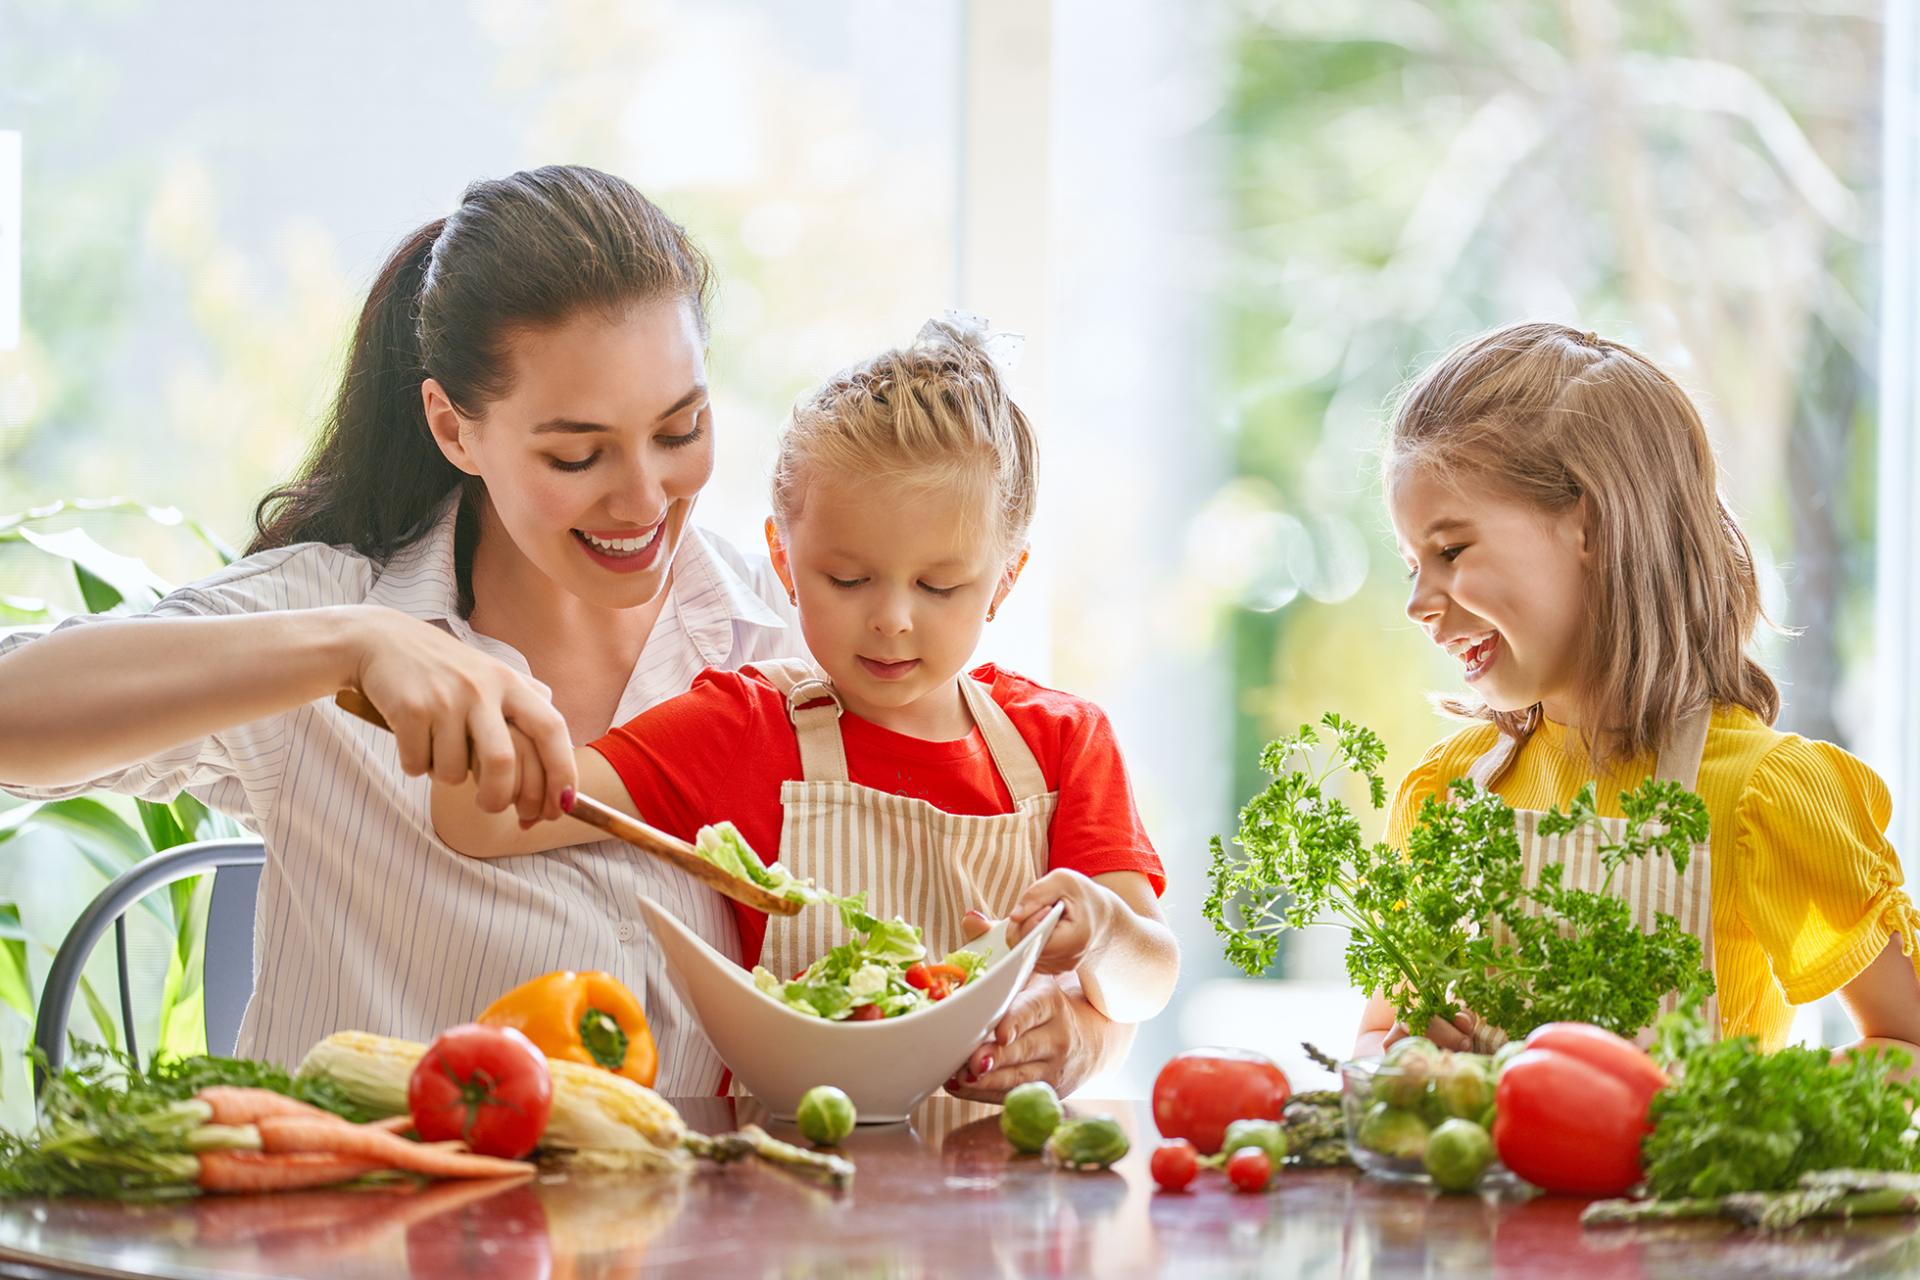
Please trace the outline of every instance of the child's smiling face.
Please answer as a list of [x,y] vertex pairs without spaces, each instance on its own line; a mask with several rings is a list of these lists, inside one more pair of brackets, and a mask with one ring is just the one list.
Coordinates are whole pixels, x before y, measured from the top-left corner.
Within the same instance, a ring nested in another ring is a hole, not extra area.
[[1463,663],[1465,679],[1488,706],[1500,712],[1521,711],[1539,702],[1548,718],[1565,723],[1577,718],[1582,635],[1585,628],[1587,551],[1583,503],[1557,514],[1520,502],[1449,486],[1425,468],[1414,467],[1394,477],[1389,490],[1389,506],[1398,546],[1413,578],[1406,612],[1438,644]]
[[852,712],[889,728],[919,736],[945,737],[963,733],[952,681],[965,669],[977,645],[988,614],[1009,591],[1019,568],[1007,556],[982,485],[933,487],[823,473],[809,477],[803,503],[781,537],[769,523],[769,541],[777,571],[796,597],[807,646]]

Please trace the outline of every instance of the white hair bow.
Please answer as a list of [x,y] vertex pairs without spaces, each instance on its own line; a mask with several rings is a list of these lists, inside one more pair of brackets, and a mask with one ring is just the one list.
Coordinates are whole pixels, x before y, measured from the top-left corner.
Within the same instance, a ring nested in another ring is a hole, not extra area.
[[1000,332],[992,330],[986,318],[973,313],[950,309],[924,323],[916,336],[916,343],[941,339],[940,326],[944,325],[959,330],[977,344],[986,355],[1003,381],[1009,379],[1019,363],[1026,341],[1025,334],[1014,332]]

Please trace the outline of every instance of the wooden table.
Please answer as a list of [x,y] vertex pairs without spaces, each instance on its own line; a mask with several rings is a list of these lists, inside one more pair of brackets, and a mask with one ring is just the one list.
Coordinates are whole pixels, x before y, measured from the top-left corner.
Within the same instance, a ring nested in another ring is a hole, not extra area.
[[[1589,1232],[1577,1226],[1580,1201],[1442,1197],[1337,1171],[1285,1173],[1273,1194],[1236,1196],[1213,1174],[1187,1194],[1154,1195],[1146,1167],[1154,1129],[1144,1103],[1076,1103],[1074,1110],[1116,1113],[1134,1136],[1134,1151],[1111,1173],[1069,1174],[1011,1154],[991,1109],[947,1099],[908,1125],[859,1130],[843,1147],[860,1169],[853,1191],[838,1197],[754,1164],[706,1170],[684,1179],[554,1175],[513,1186],[474,1184],[203,1199],[139,1206],[77,1202],[0,1201],[0,1274],[15,1276],[291,1277],[540,1280],[679,1272],[703,1276],[1208,1276],[1421,1277],[1441,1275],[1595,1277],[1920,1274],[1920,1228],[1910,1220],[1814,1226],[1769,1239],[1709,1223]],[[753,1105],[706,1099],[678,1104],[693,1126],[710,1132],[733,1128],[736,1119],[763,1120]]]

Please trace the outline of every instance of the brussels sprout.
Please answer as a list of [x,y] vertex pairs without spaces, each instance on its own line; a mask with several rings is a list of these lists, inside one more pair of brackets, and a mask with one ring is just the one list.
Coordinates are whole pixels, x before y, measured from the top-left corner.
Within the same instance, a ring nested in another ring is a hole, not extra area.
[[1226,1130],[1220,1154],[1229,1158],[1239,1148],[1253,1146],[1267,1153],[1271,1169],[1278,1171],[1282,1166],[1288,1151],[1287,1134],[1278,1122],[1260,1119],[1241,1119],[1231,1123]]
[[1374,1102],[1363,1118],[1358,1133],[1358,1140],[1364,1146],[1381,1154],[1396,1158],[1417,1159],[1423,1155],[1428,1138],[1428,1125],[1414,1112],[1393,1107],[1383,1102]]
[[1410,1108],[1417,1106],[1426,1093],[1435,1073],[1439,1059],[1435,1056],[1415,1052],[1389,1058],[1375,1073],[1372,1085],[1372,1097],[1397,1107]]
[[828,1146],[835,1145],[851,1133],[856,1123],[856,1113],[854,1105],[846,1093],[836,1087],[823,1085],[809,1089],[802,1097],[795,1113],[795,1121],[802,1134],[816,1145]]
[[1003,1133],[1016,1150],[1024,1154],[1032,1154],[1040,1152],[1063,1119],[1063,1108],[1053,1087],[1045,1081],[1034,1081],[1016,1087],[1006,1095],[1000,1117],[1000,1126]]
[[1469,1120],[1451,1119],[1438,1127],[1428,1136],[1423,1158],[1424,1167],[1436,1186],[1448,1192],[1467,1191],[1474,1187],[1494,1158],[1493,1143],[1486,1130]]
[[1046,1144],[1047,1153],[1062,1167],[1105,1169],[1126,1155],[1130,1145],[1125,1132],[1114,1118],[1105,1114],[1065,1119],[1054,1130]]
[[1436,1044],[1426,1037],[1409,1035],[1395,1042],[1386,1052],[1385,1060],[1390,1063],[1396,1063],[1405,1058],[1415,1056],[1432,1058],[1437,1056],[1442,1052]]
[[1479,1055],[1455,1054],[1444,1060],[1436,1074],[1434,1088],[1449,1117],[1475,1119],[1493,1102],[1494,1080],[1489,1059]]
[[1510,1040],[1500,1046],[1491,1059],[1496,1078],[1512,1058],[1525,1051],[1526,1046],[1524,1040]]

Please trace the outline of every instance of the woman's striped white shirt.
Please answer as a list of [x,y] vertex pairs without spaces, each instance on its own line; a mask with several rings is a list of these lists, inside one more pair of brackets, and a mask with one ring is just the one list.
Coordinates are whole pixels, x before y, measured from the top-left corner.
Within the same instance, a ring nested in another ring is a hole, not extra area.
[[[255,918],[254,994],[240,1032],[239,1053],[290,1065],[332,1030],[356,1029],[420,1039],[474,1016],[499,993],[555,969],[609,970],[641,996],[662,1052],[658,1089],[671,1096],[712,1092],[723,1066],[670,983],[636,909],[637,894],[652,896],[725,954],[738,955],[738,933],[724,899],[682,874],[617,842],[601,841],[534,856],[487,860],[463,857],[435,838],[429,815],[429,780],[402,774],[392,737],[321,701],[191,742],[107,775],[60,787],[5,787],[17,796],[50,799],[104,788],[164,801],[183,789],[261,834],[267,850]],[[458,614],[453,545],[455,503],[449,503],[430,535],[380,565],[348,548],[309,543],[259,553],[168,595],[146,617],[212,616],[364,603],[382,604],[442,626],[457,638],[525,672],[528,664],[514,648],[472,631]],[[699,670],[803,653],[786,598],[766,561],[749,562],[720,538],[694,529],[676,556],[668,600],[619,700],[617,724],[688,688]],[[37,637],[32,631],[0,637],[0,655]]]

